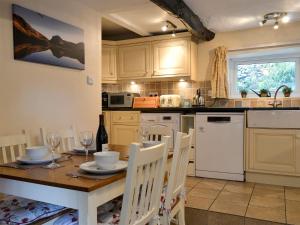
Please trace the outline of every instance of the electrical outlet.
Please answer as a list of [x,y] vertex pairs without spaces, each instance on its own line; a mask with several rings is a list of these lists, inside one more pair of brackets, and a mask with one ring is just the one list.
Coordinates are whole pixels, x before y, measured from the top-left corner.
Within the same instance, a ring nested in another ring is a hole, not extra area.
[[149,92],[149,94],[147,94],[151,97],[156,96],[158,96],[158,92]]

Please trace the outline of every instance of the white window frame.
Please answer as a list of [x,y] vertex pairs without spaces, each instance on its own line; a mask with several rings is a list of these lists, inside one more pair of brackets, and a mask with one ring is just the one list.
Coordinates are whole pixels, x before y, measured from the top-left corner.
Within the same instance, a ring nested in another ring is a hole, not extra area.
[[[296,63],[295,78],[295,90],[293,90],[292,97],[300,97],[300,47],[296,48],[279,48],[275,50],[274,49],[270,50],[269,49],[265,50],[261,50],[256,53],[252,51],[250,53],[242,51],[233,53],[228,55],[228,72],[229,94],[229,98],[241,98],[239,91],[236,86],[237,84],[237,65],[243,65],[259,63],[263,63],[294,62]],[[260,98],[250,90],[249,91],[247,97],[250,98]],[[283,96],[281,90],[278,94],[279,97]],[[274,91],[271,91],[272,96],[274,96]],[[278,88],[279,86],[282,84],[278,84]]]

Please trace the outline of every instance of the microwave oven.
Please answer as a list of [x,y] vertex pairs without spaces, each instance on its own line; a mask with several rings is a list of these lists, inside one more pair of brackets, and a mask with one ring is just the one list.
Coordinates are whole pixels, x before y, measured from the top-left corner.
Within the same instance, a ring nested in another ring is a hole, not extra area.
[[133,104],[134,97],[138,97],[141,95],[137,93],[124,92],[120,92],[118,93],[108,93],[108,107],[111,108],[118,108],[116,107],[125,108],[131,108]]

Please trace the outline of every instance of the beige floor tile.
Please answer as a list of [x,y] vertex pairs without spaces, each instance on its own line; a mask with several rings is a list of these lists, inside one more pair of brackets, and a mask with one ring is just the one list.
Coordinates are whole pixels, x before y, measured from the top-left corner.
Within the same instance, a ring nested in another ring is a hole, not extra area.
[[278,208],[284,210],[285,210],[285,200],[281,198],[269,198],[254,196],[253,195],[250,201],[249,205],[254,206],[266,207],[271,208]]
[[191,188],[193,188],[198,182],[199,184],[200,179],[198,178],[191,177],[187,177],[186,180],[185,186]]
[[250,204],[247,210],[246,217],[270,221],[281,223],[286,223],[285,214],[285,210],[284,210],[277,208],[271,208],[256,206],[252,206]]
[[211,199],[215,199],[217,196],[219,192],[218,190],[210,189],[200,188],[197,187],[193,188],[189,194],[192,195],[205,198]]
[[217,212],[224,213],[241,216],[244,216],[246,212],[247,206],[248,205],[235,203],[229,201],[219,200],[221,199],[216,199],[212,205],[209,210],[212,211]]
[[188,207],[198,209],[208,210],[212,203],[215,200],[206,198],[190,195],[187,196],[187,200],[186,207]]
[[185,210],[185,221],[186,225],[208,225],[208,211],[204,210],[190,208],[186,207]]
[[[208,216],[208,225],[244,225],[244,217],[233,215],[232,215],[221,213],[209,211]],[[206,225],[204,224],[198,223],[197,225]],[[190,224],[185,224],[188,225]]]
[[283,224],[284,223],[279,223],[263,220],[259,220],[251,218],[247,218],[246,216],[244,225],[286,225],[285,223]]
[[300,188],[292,188],[286,187],[285,190],[285,196],[287,200],[300,201]]
[[238,193],[240,193],[251,194],[253,190],[254,186],[254,183],[238,182],[229,182],[225,185],[224,190],[231,192]]
[[204,179],[206,180],[202,180],[198,183],[197,183],[195,187],[198,188],[210,189],[215,190],[222,190],[226,183],[226,181],[220,180],[208,179]]
[[185,191],[187,195],[192,189],[191,187],[185,187]]
[[287,223],[296,225],[300,225],[300,201],[295,201],[287,200],[286,203],[286,209]]
[[258,188],[255,186],[252,196],[254,197],[269,198],[277,198],[284,199],[284,189],[276,189],[262,188]]
[[284,191],[284,187],[282,186],[277,185],[261,184],[255,184],[255,188],[258,189],[269,190],[273,190]]
[[217,198],[217,200],[229,202],[236,203],[240,205],[244,205],[247,206],[250,200],[251,194],[240,193],[236,193],[225,191],[223,190],[219,195]]

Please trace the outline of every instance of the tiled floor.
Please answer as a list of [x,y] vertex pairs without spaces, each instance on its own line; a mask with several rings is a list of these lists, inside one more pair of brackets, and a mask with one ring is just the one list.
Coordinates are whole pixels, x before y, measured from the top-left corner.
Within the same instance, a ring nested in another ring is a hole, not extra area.
[[186,182],[187,196],[187,202],[186,207],[195,209],[199,209],[202,214],[205,211],[217,213],[233,215],[237,218],[243,218],[244,224],[255,224],[251,219],[257,219],[266,222],[261,224],[267,224],[268,221],[284,224],[294,224],[300,225],[300,188],[292,188],[280,186],[267,185],[252,183],[247,183],[209,179],[193,178],[189,177]]

